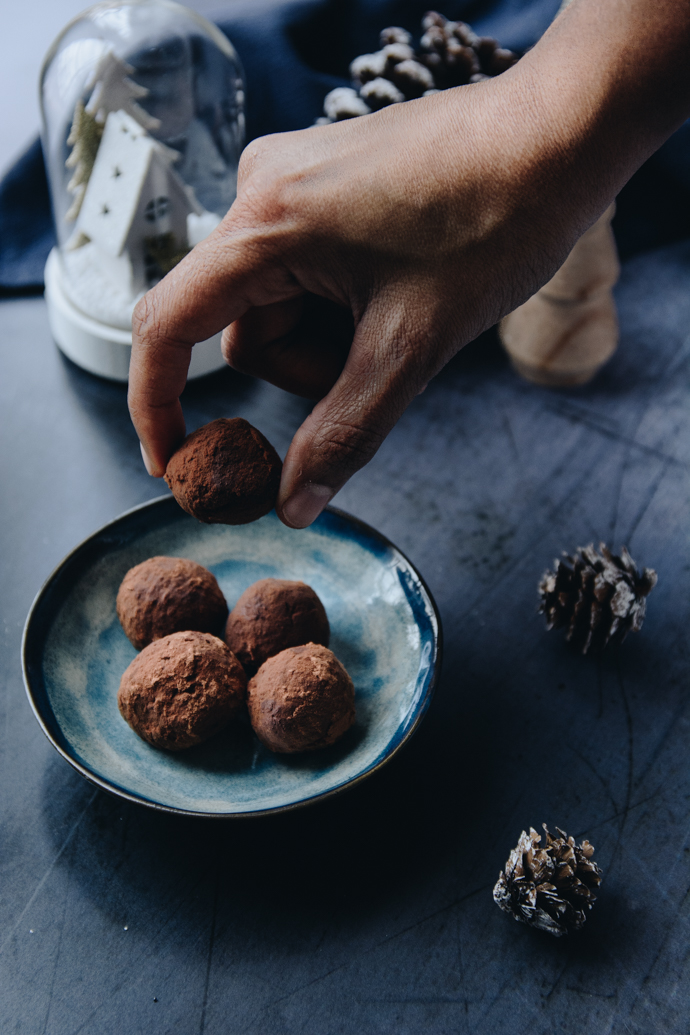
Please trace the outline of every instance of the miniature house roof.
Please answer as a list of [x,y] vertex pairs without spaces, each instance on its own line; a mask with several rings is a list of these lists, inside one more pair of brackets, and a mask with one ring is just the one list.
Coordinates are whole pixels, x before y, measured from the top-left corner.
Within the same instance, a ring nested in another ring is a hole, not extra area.
[[199,215],[202,211],[193,194],[171,167],[179,153],[155,141],[127,112],[120,111],[108,113],[102,138],[88,183],[75,229],[78,234],[84,234],[106,252],[114,256],[120,255],[126,246],[144,189],[151,179],[152,170],[162,175],[170,202],[186,214],[193,212]]

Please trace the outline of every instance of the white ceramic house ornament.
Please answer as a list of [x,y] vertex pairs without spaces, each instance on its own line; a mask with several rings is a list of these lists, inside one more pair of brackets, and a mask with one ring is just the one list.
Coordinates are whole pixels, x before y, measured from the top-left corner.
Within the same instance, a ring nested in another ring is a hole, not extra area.
[[[41,75],[44,148],[59,244],[50,254],[45,270],[46,298],[50,326],[58,346],[77,364],[104,377],[127,381],[131,348],[131,316],[137,300],[218,225],[233,199],[244,132],[244,88],[240,62],[226,37],[205,19],[171,0],[103,0],[70,23],[49,50]],[[194,346],[189,377],[200,376],[223,366],[219,334]]]
[[[191,212],[201,217],[203,210],[194,197],[193,189],[184,184],[172,167],[179,154],[156,141],[124,110],[109,114],[75,227],[77,241],[84,241],[83,247],[90,243],[90,258],[99,268],[99,273],[113,284],[118,291],[134,299],[146,291],[150,283],[172,268],[171,259],[189,250],[187,218]],[[169,260],[156,269],[156,254],[168,252]]]
[[152,117],[138,104],[137,100],[148,95],[149,91],[135,83],[129,76],[135,70],[119,59],[110,47],[106,47],[86,85],[93,90],[86,107],[80,98],[76,104],[70,133],[66,141],[72,150],[65,163],[66,167],[75,170],[67,188],[75,197],[65,216],[67,223],[75,220],[78,216],[103,132],[103,128],[108,112],[124,110],[146,130],[153,131],[160,128],[160,121]]

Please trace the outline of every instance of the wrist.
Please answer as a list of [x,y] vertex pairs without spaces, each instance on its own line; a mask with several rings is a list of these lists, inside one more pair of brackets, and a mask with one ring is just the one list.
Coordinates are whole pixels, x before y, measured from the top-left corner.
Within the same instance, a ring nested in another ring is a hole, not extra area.
[[545,190],[544,202],[552,201],[549,181],[558,194],[557,205],[581,214],[582,230],[607,207],[630,176],[690,115],[690,67],[686,57],[690,34],[690,6],[673,0],[655,0],[653,13],[645,0],[574,0],[531,51],[512,69],[495,81],[511,114],[516,135],[523,138],[528,160],[542,162],[548,174],[540,185]]

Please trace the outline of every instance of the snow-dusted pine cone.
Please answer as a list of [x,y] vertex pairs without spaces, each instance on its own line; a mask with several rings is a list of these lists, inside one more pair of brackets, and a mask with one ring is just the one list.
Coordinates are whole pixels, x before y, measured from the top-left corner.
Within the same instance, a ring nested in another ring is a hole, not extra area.
[[558,937],[582,927],[596,897],[593,890],[601,884],[602,871],[592,859],[594,848],[586,839],[579,845],[560,828],[556,828],[559,836],[554,839],[544,823],[545,843],[541,848],[541,836],[531,827],[529,834],[523,831],[516,847],[511,853],[493,891],[494,900],[500,908],[509,913],[517,920]]
[[389,27],[382,30],[380,37],[381,48],[394,43],[411,44],[411,34],[401,27]]
[[362,86],[368,82],[383,76],[386,69],[386,58],[382,50],[371,54],[364,54],[357,57],[352,61],[349,67],[349,71],[353,82],[356,86]]
[[399,103],[405,100],[405,96],[394,83],[382,77],[378,77],[365,83],[360,90],[360,98],[373,110],[377,110],[394,103]]
[[394,69],[396,65],[404,61],[412,60],[415,57],[413,48],[407,43],[398,42],[388,44],[383,47],[381,52],[386,62],[386,74]]
[[519,60],[517,55],[505,48],[501,48],[496,40],[490,37],[482,37],[477,40],[474,48],[480,63],[482,72],[490,76],[495,76],[505,71]]
[[430,70],[418,61],[410,59],[396,64],[390,72],[390,79],[402,92],[407,100],[419,97],[427,91],[433,89],[435,85],[434,78]]
[[340,121],[370,113],[371,109],[354,89],[346,87],[338,87],[329,92],[324,101],[324,110],[326,118],[332,122]]
[[468,24],[460,21],[453,22],[437,11],[428,11],[422,19],[422,28],[425,33],[441,33],[446,39],[455,38],[465,45],[474,46],[479,38]]
[[500,48],[494,38],[478,37],[469,26],[462,22],[452,22],[439,13],[431,11],[423,18],[421,43],[417,52],[412,48],[412,35],[403,28],[394,26],[383,29],[380,35],[380,50],[356,57],[349,65],[353,88],[338,88],[327,95],[324,105],[324,114],[316,123],[322,125],[376,111],[388,105],[428,95],[449,87],[476,83],[499,74],[519,60],[513,52]]
[[488,37],[478,37],[467,23],[450,21],[437,12],[428,12],[423,21],[424,32],[420,44],[421,55],[419,59],[433,72],[437,85],[442,88],[461,85],[478,80],[478,75],[495,76],[504,71],[518,60],[518,56],[511,51],[499,47],[495,39]]
[[645,568],[640,574],[626,547],[622,548],[620,556],[614,555],[603,542],[598,553],[592,544],[577,550],[574,557],[564,554],[565,560],[555,560],[555,571],[546,571],[538,587],[541,598],[540,612],[546,615],[548,629],[567,627],[566,639],[583,652],[602,650],[610,642],[622,642],[629,631],[639,631],[643,623],[646,607],[646,598],[657,583],[657,575],[653,569]]

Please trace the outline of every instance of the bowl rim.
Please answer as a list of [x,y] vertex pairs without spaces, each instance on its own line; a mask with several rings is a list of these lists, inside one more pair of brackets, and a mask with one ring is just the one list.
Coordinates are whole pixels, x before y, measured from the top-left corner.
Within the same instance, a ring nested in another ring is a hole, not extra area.
[[437,604],[425,580],[406,554],[383,534],[362,520],[340,508],[329,505],[325,510],[343,519],[383,545],[395,551],[406,563],[420,584],[429,602],[436,624],[434,639],[434,657],[430,661],[431,675],[410,727],[392,749],[367,769],[336,787],[284,805],[238,812],[208,812],[171,806],[140,796],[93,772],[60,744],[44,719],[31,682],[31,653],[36,647],[31,638],[41,636],[34,628],[43,599],[53,583],[79,553],[93,541],[137,512],[169,505],[175,498],[165,493],[126,510],[88,535],[69,551],[47,577],[36,594],[30,607],[24,627],[21,644],[21,657],[24,686],[31,709],[42,731],[52,746],[65,761],[90,783],[113,796],[160,812],[203,819],[230,820],[248,819],[288,812],[321,802],[349,790],[377,772],[397,755],[417,730],[428,709],[439,680],[443,650],[443,633],[441,617]]

